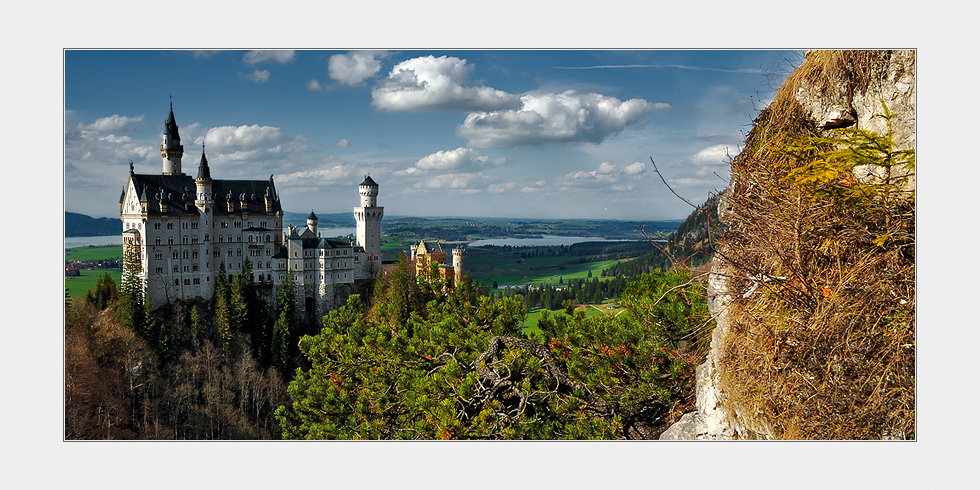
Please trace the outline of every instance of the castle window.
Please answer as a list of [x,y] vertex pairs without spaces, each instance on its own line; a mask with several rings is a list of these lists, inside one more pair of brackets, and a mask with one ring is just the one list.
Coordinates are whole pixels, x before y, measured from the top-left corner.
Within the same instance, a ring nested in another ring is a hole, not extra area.
[[199,278],[194,278],[193,280],[193,284],[200,284],[200,282]]
[[229,248],[227,251],[227,256],[232,256],[233,254],[233,250]]
[[209,236],[209,234],[205,234],[205,239],[204,237],[205,242],[206,242],[210,241]]
[[189,253],[186,249],[183,253],[183,258],[189,258]]
[[197,244],[198,242],[198,237],[196,236],[192,236],[191,239],[191,243],[193,244]]
[[220,224],[220,227],[223,228],[228,228],[228,223],[224,221],[223,220]]
[[174,279],[174,286],[179,285],[179,279]]
[[184,284],[186,285],[190,285],[190,279],[184,279]]
[[219,249],[215,249],[213,255],[215,257],[220,257],[220,251]]
[[163,257],[162,251],[157,250],[155,253],[155,259],[158,260],[162,260],[162,255]]
[[223,243],[224,241],[224,237],[220,235],[219,236],[219,243]]
[[191,224],[191,229],[198,229],[198,223],[194,222],[192,223]]
[[156,245],[160,245],[161,244],[161,240],[160,237],[156,237],[155,239],[155,243]]
[[271,256],[271,248],[267,248],[266,251],[266,256]]
[[188,229],[188,223],[184,222],[186,223],[182,223],[183,227],[183,229]]
[[168,237],[168,243],[169,245],[173,245],[174,241],[173,237]]
[[183,236],[182,239],[182,244],[186,244],[185,245],[189,243],[188,237],[187,236]]
[[198,264],[194,264],[192,268],[193,271],[197,272],[199,269],[199,268]]
[[248,237],[248,242],[251,243],[253,242],[253,238],[250,234]]
[[192,253],[192,258],[198,258],[198,251],[196,250],[195,249]]
[[161,224],[159,223],[154,223],[154,229],[159,230],[161,228]]
[[241,249],[238,249],[237,254],[238,256],[242,256],[242,252]]
[[173,271],[175,272],[179,272],[179,266],[175,265],[173,267]]
[[242,228],[242,222],[238,221],[235,221],[234,226],[236,228]]
[[156,267],[155,270],[156,273],[161,274],[163,273],[163,268],[161,267]]
[[173,229],[173,224],[172,222],[168,222],[167,225],[167,229]]
[[178,259],[179,257],[179,252],[175,250],[174,252],[173,250],[173,257],[174,259]]

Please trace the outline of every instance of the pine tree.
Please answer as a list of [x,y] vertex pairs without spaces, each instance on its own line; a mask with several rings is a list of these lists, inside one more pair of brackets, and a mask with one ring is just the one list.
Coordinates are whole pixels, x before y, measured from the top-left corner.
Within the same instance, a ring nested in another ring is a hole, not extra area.
[[223,263],[221,263],[215,289],[214,302],[214,310],[215,322],[221,341],[226,344],[230,342],[232,338],[232,331],[233,313],[230,301],[230,289],[228,283],[227,274]]

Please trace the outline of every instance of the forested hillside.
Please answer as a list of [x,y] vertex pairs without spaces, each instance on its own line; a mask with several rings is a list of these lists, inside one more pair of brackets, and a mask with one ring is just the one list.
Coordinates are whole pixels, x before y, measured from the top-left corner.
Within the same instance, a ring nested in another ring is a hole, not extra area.
[[389,275],[380,275],[370,297],[352,296],[346,306],[320,319],[303,318],[294,308],[288,285],[266,296],[241,273],[221,283],[213,301],[181,302],[151,313],[143,302],[129,272],[118,287],[108,276],[83,300],[66,301],[65,354],[65,437],[69,439],[253,439],[296,438],[475,439],[654,438],[692,405],[695,354],[711,327],[701,284],[681,270],[641,276],[622,292],[623,315],[589,317],[568,307],[542,314],[535,331],[522,330],[527,308],[520,298],[492,298],[468,279],[444,293],[441,279],[415,278],[404,256]]

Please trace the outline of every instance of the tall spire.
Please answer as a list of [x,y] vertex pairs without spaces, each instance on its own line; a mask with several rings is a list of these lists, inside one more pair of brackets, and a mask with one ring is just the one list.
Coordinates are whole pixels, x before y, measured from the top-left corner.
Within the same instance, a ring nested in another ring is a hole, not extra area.
[[172,107],[172,97],[171,97],[169,114],[164,126],[163,139],[161,146],[161,155],[163,159],[163,169],[162,174],[182,174],[181,167],[181,160],[183,152],[183,147],[180,143],[180,138]]
[[197,180],[212,180],[208,163],[205,152],[205,146],[206,145],[202,144],[202,156],[199,165]]

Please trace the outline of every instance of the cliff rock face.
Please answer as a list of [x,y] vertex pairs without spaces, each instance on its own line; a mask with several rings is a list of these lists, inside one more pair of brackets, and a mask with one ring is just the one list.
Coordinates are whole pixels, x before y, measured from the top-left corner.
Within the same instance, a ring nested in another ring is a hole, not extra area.
[[[840,52],[814,51],[806,53],[806,58],[793,75],[797,76],[793,91],[781,90],[777,97],[794,99],[805,118],[815,127],[826,132],[834,128],[853,127],[885,134],[890,131],[898,149],[915,148],[915,51],[883,51],[861,52],[859,59],[871,60],[864,64],[854,61],[854,55],[840,56]],[[732,279],[740,273],[727,262],[716,259],[712,265],[707,291],[710,310],[717,323],[711,338],[710,351],[705,360],[697,369],[696,411],[688,413],[661,435],[660,440],[772,439],[777,432],[756,414],[743,413],[746,409],[726,398],[726,389],[719,374],[726,366],[726,353],[731,325],[730,316],[733,299],[752,294],[747,290],[733,290]],[[889,171],[883,167],[871,168],[855,168],[855,178],[863,182],[888,176]],[[729,188],[721,197],[718,214],[721,221],[727,223],[732,204],[730,199],[733,189]],[[914,192],[914,173],[904,189]],[[890,120],[882,116],[884,105],[892,116]],[[778,107],[790,107],[796,104],[783,104]],[[900,170],[894,166],[891,176]],[[720,250],[720,256],[725,256],[726,250]]]

